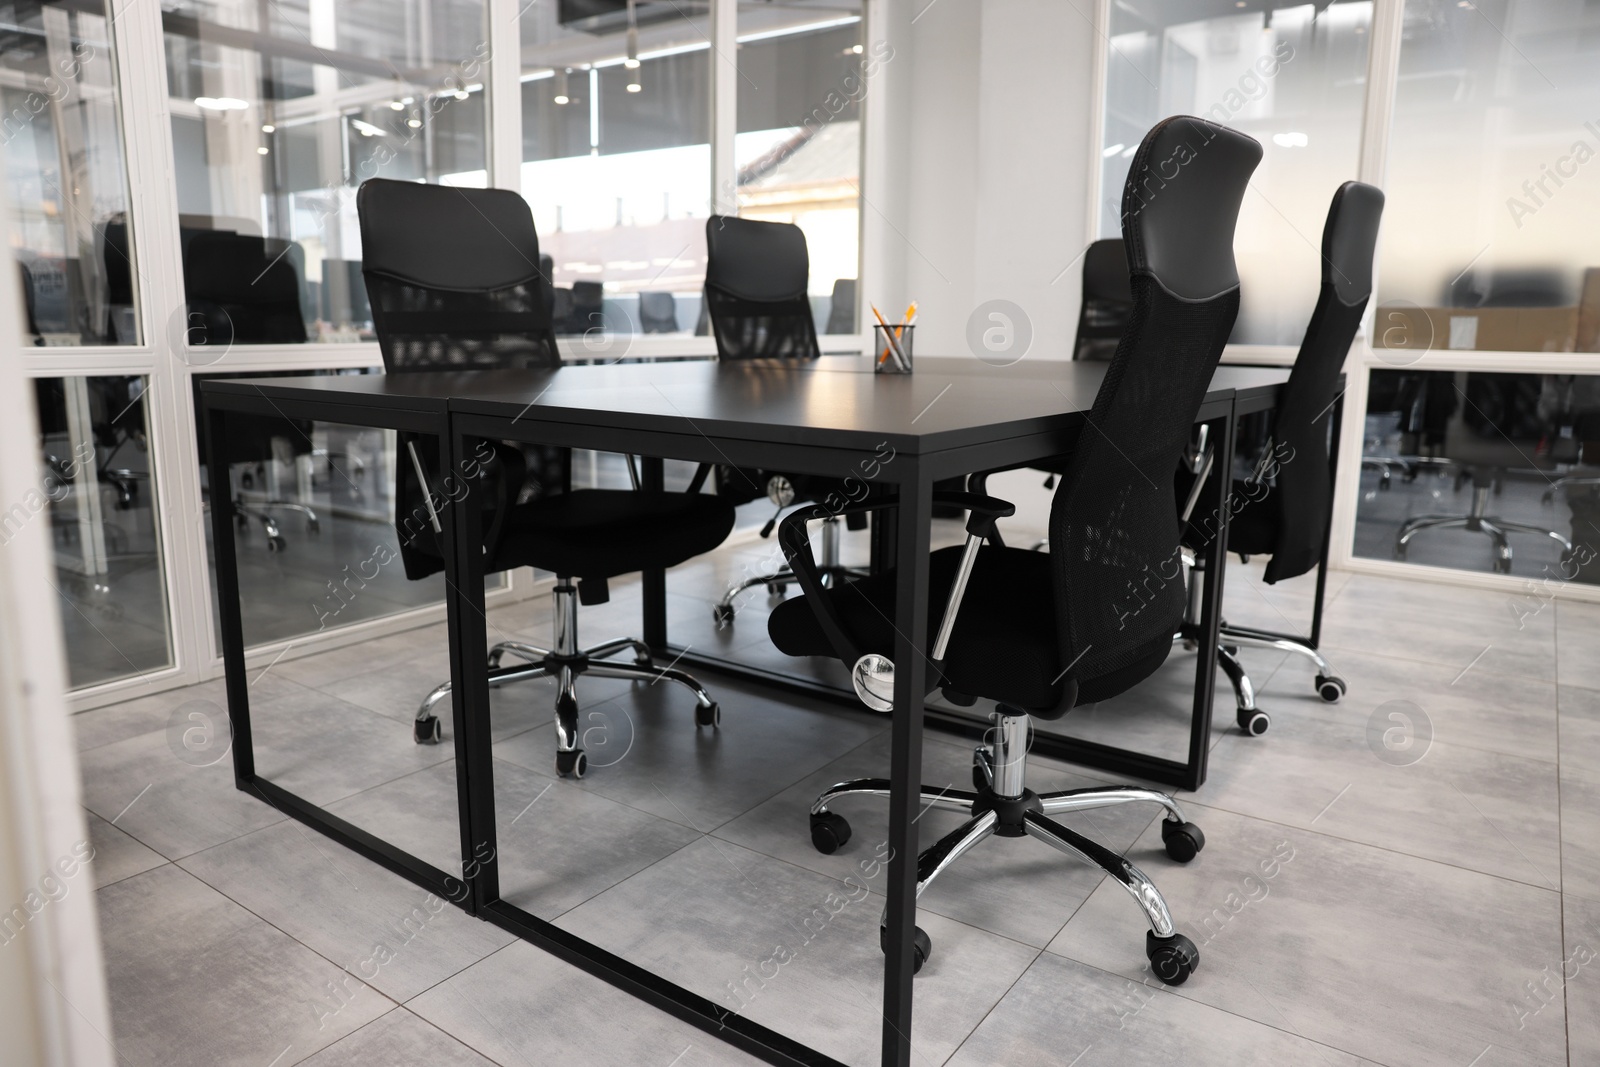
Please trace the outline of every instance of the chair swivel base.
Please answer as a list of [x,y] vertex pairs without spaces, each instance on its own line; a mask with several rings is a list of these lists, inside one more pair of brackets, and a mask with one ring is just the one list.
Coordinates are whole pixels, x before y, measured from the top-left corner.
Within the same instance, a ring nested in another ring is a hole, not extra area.
[[[771,573],[750,577],[732,586],[713,608],[713,618],[719,629],[731,624],[735,616],[739,598],[746,590],[765,586],[773,595],[783,595],[789,583],[798,581],[791,568],[785,566]],[[821,559],[817,567],[823,586],[832,588],[854,578],[867,576],[870,572],[863,569],[846,567],[839,563],[840,545],[839,518],[831,515],[821,522]]]
[[269,509],[280,509],[300,512],[305,516],[307,532],[313,534],[320,532],[320,520],[314,508],[297,502],[275,499],[247,503],[236,496],[233,506],[236,525],[241,533],[249,528],[249,519],[254,518],[259,521],[268,538],[267,545],[270,552],[278,552],[286,549],[287,543],[275,518]]
[[[1256,705],[1253,684],[1238,654],[1241,646],[1275,649],[1303,656],[1311,660],[1317,669],[1313,684],[1323,701],[1335,703],[1347,692],[1347,683],[1340,677],[1331,673],[1331,668],[1320,652],[1301,639],[1292,636],[1230,625],[1224,621],[1219,628],[1218,666],[1227,676],[1236,696],[1236,719],[1242,731],[1251,736],[1263,735],[1271,725],[1270,716]],[[1199,634],[1197,626],[1185,623],[1174,637],[1174,643],[1182,643],[1188,650],[1197,647]]]
[[[720,707],[704,687],[685,671],[654,666],[648,646],[634,638],[619,638],[583,651],[577,647],[577,587],[562,578],[554,589],[556,616],[556,650],[552,650],[516,641],[503,641],[491,647],[488,657],[488,685],[492,689],[517,681],[548,677],[558,680],[556,708],[557,772],[562,777],[582,778],[587,770],[587,758],[579,744],[576,680],[582,674],[650,682],[669,681],[689,689],[696,698],[695,727],[720,727]],[[433,708],[451,694],[451,683],[447,680],[431,691],[419,707],[414,722],[414,740],[421,745],[441,742],[442,725]],[[630,649],[635,653],[633,662],[609,660],[605,658]],[[502,659],[507,653],[526,662],[502,666]]]
[[[917,897],[961,856],[989,837],[1034,837],[1063,853],[1096,865],[1127,890],[1142,910],[1148,924],[1145,952],[1154,973],[1166,984],[1181,985],[1199,966],[1199,952],[1191,940],[1177,932],[1164,899],[1149,877],[1119,854],[1051,819],[1050,815],[1134,802],[1156,802],[1166,809],[1161,835],[1168,857],[1187,864],[1204,848],[1204,835],[1196,825],[1185,820],[1177,802],[1166,793],[1139,787],[1107,786],[1038,794],[1023,785],[1027,716],[1016,709],[1003,708],[992,746],[978,747],[973,760],[974,791],[920,787],[921,806],[964,812],[972,818],[922,852],[917,861]],[[812,843],[822,854],[832,854],[848,843],[852,834],[848,821],[829,807],[843,796],[890,796],[888,779],[870,778],[842,782],[824,791],[812,805],[810,819]],[[913,970],[919,970],[932,954],[931,938],[919,927],[914,934]],[[880,919],[880,944],[886,944],[885,919]]]
[[1395,555],[1398,560],[1405,560],[1409,543],[1417,534],[1430,529],[1459,528],[1485,534],[1491,538],[1496,550],[1495,571],[1510,574],[1513,561],[1513,551],[1506,532],[1518,532],[1549,537],[1562,546],[1563,560],[1574,550],[1571,542],[1560,532],[1487,514],[1491,486],[1475,484],[1472,509],[1467,515],[1426,515],[1408,519],[1396,534]]

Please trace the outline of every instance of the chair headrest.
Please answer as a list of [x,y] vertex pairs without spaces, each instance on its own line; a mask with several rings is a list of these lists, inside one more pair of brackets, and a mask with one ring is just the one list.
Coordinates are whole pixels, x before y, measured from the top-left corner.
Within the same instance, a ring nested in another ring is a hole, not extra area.
[[371,178],[362,184],[357,194],[364,272],[374,272],[425,288],[459,291],[491,291],[531,281],[541,275],[537,234],[528,205],[518,193],[509,190],[464,188]]
[[1333,285],[1341,302],[1351,307],[1370,297],[1375,244],[1385,202],[1384,192],[1374,186],[1356,181],[1348,181],[1339,187],[1334,196],[1324,229],[1322,251],[1322,282]]
[[1249,179],[1262,156],[1262,147],[1253,138],[1223,126],[1191,116],[1174,116],[1161,121],[1146,135],[1132,161],[1124,189],[1122,209],[1123,230],[1131,272],[1151,275],[1173,294],[1187,300],[1208,300],[1239,285],[1232,244],[1239,210]]
[[763,302],[791,299],[806,295],[809,278],[809,256],[804,234],[797,225],[714,215],[707,220],[707,256],[706,283],[742,299]]

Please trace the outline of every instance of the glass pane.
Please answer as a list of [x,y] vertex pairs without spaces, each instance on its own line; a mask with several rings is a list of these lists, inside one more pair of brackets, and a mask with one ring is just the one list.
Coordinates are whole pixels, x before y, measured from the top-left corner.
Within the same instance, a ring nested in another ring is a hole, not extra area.
[[1244,132],[1260,141],[1265,152],[1242,206],[1235,244],[1241,282],[1241,307],[1232,338],[1235,343],[1299,344],[1320,287],[1320,238],[1333,193],[1342,182],[1356,177],[1372,3],[1334,3],[1321,10],[1310,4],[1277,8],[1255,4],[1234,14],[1195,20],[1194,5],[1180,0],[1159,0],[1151,4],[1112,4],[1112,34],[1107,76],[1099,236],[1119,236],[1121,194],[1133,153],[1152,125],[1171,114],[1194,114]]
[[115,64],[105,14],[93,4],[0,3],[0,20],[7,29],[0,41],[0,124],[13,217],[12,250],[22,268],[29,342],[36,345],[98,345],[139,343],[136,271],[128,229],[128,192],[117,101]]
[[34,385],[40,434],[38,489],[0,515],[0,543],[10,540],[27,521],[48,521],[55,560],[54,584],[61,597],[60,610],[70,686],[82,688],[166,667],[172,662],[156,488],[148,449],[149,433],[145,378],[117,376],[36,379]]
[[355,192],[367,178],[380,177],[482,187],[487,181],[484,0],[416,0],[384,5],[336,4],[331,0],[297,0],[261,5],[233,0],[165,0],[164,19],[180,230],[188,305],[167,324],[175,337],[214,347],[231,343],[293,343],[373,339],[363,280]]
[[[1591,237],[1600,223],[1600,205],[1574,181],[1600,148],[1600,9],[1594,5],[1505,0],[1472,4],[1407,3],[1388,163],[1388,205],[1379,276],[1380,324],[1394,321],[1384,311],[1424,310],[1431,323],[1429,345],[1439,349],[1600,351],[1600,278]],[[1480,309],[1466,315],[1450,309]]]
[[797,224],[805,234],[810,258],[810,294],[819,333],[857,333],[856,289],[859,272],[859,190],[862,102],[881,60],[865,55],[860,0],[794,0],[778,4],[746,1],[738,5],[738,112],[735,156],[740,216]]
[[[226,483],[235,507],[234,537],[246,648],[310,635],[443,602],[443,576],[436,571],[412,581],[399,554],[394,487],[409,457],[393,431],[284,417],[229,413],[230,437],[234,451]],[[207,429],[203,419],[198,428],[204,492],[210,500],[224,482],[213,478],[206,464]],[[206,526],[209,565],[215,605],[216,562],[209,521]],[[503,588],[504,574],[490,575],[486,588]],[[220,646],[220,620],[213,612],[213,628]],[[202,406],[196,377],[196,411]]]
[[[1600,375],[1560,375],[1375,369],[1371,371],[1354,552],[1360,556],[1475,571],[1511,573],[1552,595],[1562,581],[1600,582]],[[1528,601],[1530,609],[1549,599],[1542,592]]]
[[705,265],[704,225],[710,211],[710,22],[705,5],[666,1],[633,4],[532,4],[521,14],[523,140],[522,193],[530,203],[555,287],[553,322],[558,333],[579,334],[596,328],[623,333],[700,333],[700,295]]

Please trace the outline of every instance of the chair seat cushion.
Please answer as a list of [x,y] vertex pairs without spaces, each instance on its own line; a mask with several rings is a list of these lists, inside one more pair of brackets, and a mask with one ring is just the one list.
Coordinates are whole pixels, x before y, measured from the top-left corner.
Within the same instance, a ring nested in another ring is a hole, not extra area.
[[572,491],[518,506],[511,515],[499,559],[490,562],[489,570],[528,565],[565,577],[601,579],[648,569],[671,567],[719,546],[731,532],[735,519],[734,507],[714,496],[696,493],[588,489]]
[[[1049,553],[985,546],[979,553],[947,652],[945,676],[950,687],[962,692],[1031,709],[1053,709],[1060,701],[1063,689]],[[889,571],[827,590],[847,629],[867,650],[893,658],[896,631],[893,623],[896,573]],[[769,633],[778,649],[793,656],[834,656],[806,597],[794,597],[780,604],[769,617]],[[961,556],[961,548],[948,548],[930,556],[929,643],[933,642]]]

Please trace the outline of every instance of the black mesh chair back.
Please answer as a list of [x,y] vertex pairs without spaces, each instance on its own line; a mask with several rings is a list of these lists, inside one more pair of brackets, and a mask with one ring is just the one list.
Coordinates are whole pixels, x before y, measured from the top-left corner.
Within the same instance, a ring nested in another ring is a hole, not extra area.
[[528,206],[519,195],[508,190],[459,188],[372,178],[361,185],[357,198],[362,238],[363,273],[386,370],[392,372],[559,366],[560,360],[551,328],[537,236]]
[[1133,301],[1129,278],[1128,261],[1123,239],[1100,239],[1090,244],[1084,255],[1081,302],[1073,358],[1078,360],[1107,361],[1111,359],[1132,313]]
[[1049,538],[1062,664],[1070,664],[1080,703],[1121,692],[1164,662],[1184,612],[1186,593],[1179,574],[1179,524],[1173,506],[1174,474],[1240,306],[1239,283],[1233,252],[1234,227],[1247,182],[1263,154],[1260,145],[1249,136],[1198,118],[1180,116],[1163,120],[1146,135],[1132,161],[1123,194],[1122,223],[1131,279],[1133,310],[1051,506]]
[[189,315],[187,327],[188,342],[223,345],[233,342],[258,343],[306,343],[307,333],[302,310],[300,284],[303,273],[303,254],[298,243],[227,231],[202,231],[194,233],[183,249],[184,282]]
[[672,292],[647,291],[639,293],[639,328],[641,333],[663,333],[676,332],[677,326],[676,298]]
[[1263,579],[1270,583],[1304,574],[1318,565],[1330,517],[1331,478],[1328,433],[1338,376],[1361,321],[1370,296],[1375,243],[1384,204],[1384,194],[1374,186],[1352,181],[1341,184],[1332,201],[1323,233],[1321,283],[1318,299],[1275,415],[1272,446],[1278,453],[1276,492],[1279,496],[1277,536]]
[[705,302],[720,359],[816,358],[821,354],[808,295],[809,257],[804,234],[796,225],[713,215],[708,220]]
[[[459,188],[372,178],[361,185],[357,198],[365,280],[387,373],[412,373],[504,368],[556,368],[562,362],[550,327],[549,287],[530,210],[520,195],[507,190]],[[396,519],[405,574],[414,580],[443,569],[441,544],[417,469],[419,462],[431,480],[439,469],[439,442],[433,437],[400,433],[396,477]],[[534,495],[565,490],[571,458],[564,448],[521,449]]]

